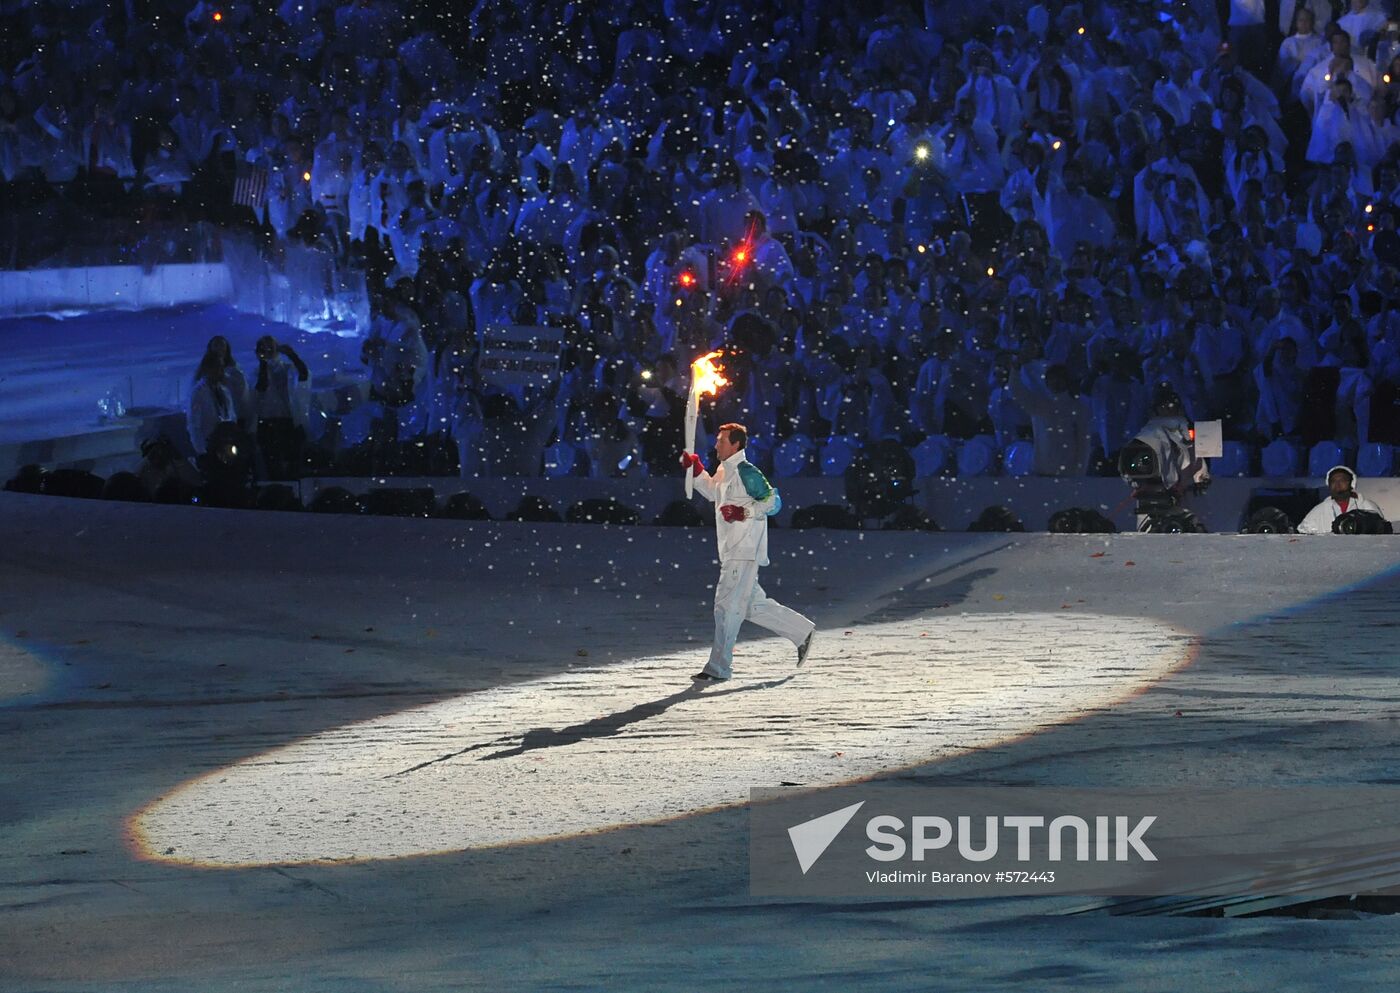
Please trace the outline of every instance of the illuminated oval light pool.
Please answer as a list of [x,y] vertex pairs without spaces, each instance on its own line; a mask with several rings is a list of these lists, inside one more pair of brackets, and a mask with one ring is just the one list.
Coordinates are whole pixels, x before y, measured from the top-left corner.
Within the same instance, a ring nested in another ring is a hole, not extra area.
[[750,786],[835,785],[1014,739],[1125,699],[1189,660],[1193,641],[1177,629],[1148,620],[1064,612],[955,615],[820,631],[809,664],[797,670],[787,641],[741,641],[734,681],[696,689],[687,678],[705,662],[706,651],[696,650],[595,667],[462,696],[335,729],[261,754],[183,784],[132,817],[131,839],[145,858],[222,867],[395,858],[558,838],[745,803]]

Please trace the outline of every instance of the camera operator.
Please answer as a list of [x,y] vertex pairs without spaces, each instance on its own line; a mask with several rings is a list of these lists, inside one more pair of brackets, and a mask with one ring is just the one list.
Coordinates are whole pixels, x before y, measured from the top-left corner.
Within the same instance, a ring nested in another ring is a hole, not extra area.
[[1122,450],[1119,463],[1122,477],[1134,487],[1134,494],[1138,501],[1138,527],[1143,530],[1154,511],[1163,511],[1175,507],[1188,487],[1199,495],[1209,485],[1210,477],[1205,460],[1196,456],[1192,430],[1184,415],[1182,401],[1169,383],[1159,383],[1154,390],[1152,410],[1153,416]]
[[1298,534],[1333,534],[1333,523],[1338,517],[1351,511],[1364,511],[1376,514],[1384,521],[1384,515],[1376,504],[1355,492],[1356,474],[1345,465],[1338,465],[1329,470],[1326,478],[1330,495],[1310,511],[1298,527]]

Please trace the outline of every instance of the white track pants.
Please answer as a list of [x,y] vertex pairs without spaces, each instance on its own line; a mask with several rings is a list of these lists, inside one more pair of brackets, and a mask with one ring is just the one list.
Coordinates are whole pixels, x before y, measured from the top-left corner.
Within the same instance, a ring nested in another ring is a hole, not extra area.
[[815,627],[814,622],[797,612],[767,597],[757,581],[758,567],[755,560],[731,560],[722,564],[715,599],[715,634],[710,659],[704,669],[717,677],[728,678],[732,675],[732,652],[742,624],[746,619],[766,628],[800,646]]

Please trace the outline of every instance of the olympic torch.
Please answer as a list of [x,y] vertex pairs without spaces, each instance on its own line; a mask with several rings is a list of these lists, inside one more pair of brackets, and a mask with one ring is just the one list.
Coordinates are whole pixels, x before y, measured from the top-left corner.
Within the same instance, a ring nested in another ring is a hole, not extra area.
[[[723,369],[715,360],[723,354],[719,351],[713,351],[695,360],[691,367],[691,378],[685,414],[685,426],[686,452],[695,453],[697,425],[700,397],[705,394],[713,394],[729,382],[723,375]],[[693,473],[688,467],[684,475],[685,496],[688,500],[693,494]]]

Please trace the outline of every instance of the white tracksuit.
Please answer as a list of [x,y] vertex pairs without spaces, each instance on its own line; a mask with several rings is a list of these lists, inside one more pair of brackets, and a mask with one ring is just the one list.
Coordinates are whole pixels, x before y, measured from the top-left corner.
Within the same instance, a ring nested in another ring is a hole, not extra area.
[[[695,489],[716,505],[716,525],[721,571],[715,594],[715,633],[711,656],[704,670],[724,680],[732,675],[732,653],[742,623],[747,619],[790,640],[796,646],[800,646],[816,627],[813,621],[767,597],[757,581],[758,568],[769,564],[767,549],[767,517],[778,510],[780,500],[755,467],[749,465],[750,486],[746,486],[739,466],[748,464],[742,449],[720,464],[713,475],[705,471],[694,477]],[[730,504],[744,508],[746,519],[727,523],[717,508]],[[767,493],[761,499],[751,495],[751,489]]]
[[[1310,511],[1298,526],[1298,534],[1331,534],[1334,520],[1344,512],[1334,497],[1330,495]],[[1370,511],[1385,516],[1378,506],[1372,501],[1362,496],[1353,489],[1352,497],[1348,502],[1346,511],[1361,510]],[[1357,476],[1348,466],[1334,466],[1323,478],[1325,482],[1330,480],[1332,474],[1339,470],[1345,471],[1351,475],[1354,488]]]

